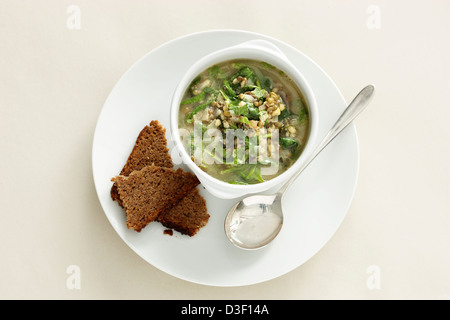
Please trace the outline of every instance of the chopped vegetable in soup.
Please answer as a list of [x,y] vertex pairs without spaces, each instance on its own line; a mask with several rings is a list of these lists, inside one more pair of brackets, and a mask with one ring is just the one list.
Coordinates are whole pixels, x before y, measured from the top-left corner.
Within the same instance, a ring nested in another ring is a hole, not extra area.
[[265,62],[250,60],[235,60],[224,62],[210,67],[195,78],[185,92],[180,104],[179,121],[179,129],[185,129],[184,145],[197,165],[210,175],[220,180],[233,184],[253,184],[272,179],[287,170],[300,155],[308,138],[310,128],[308,107],[300,90],[284,72]]

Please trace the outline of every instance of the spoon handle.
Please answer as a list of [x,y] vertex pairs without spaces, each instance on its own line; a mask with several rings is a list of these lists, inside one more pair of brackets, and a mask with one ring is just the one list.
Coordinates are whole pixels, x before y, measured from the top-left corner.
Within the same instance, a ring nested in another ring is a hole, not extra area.
[[277,193],[277,196],[282,196],[287,189],[295,180],[300,174],[321,151],[346,127],[362,112],[368,104],[373,96],[374,90],[374,85],[369,85],[362,89],[345,110],[325,137],[312,153],[306,160],[299,169],[280,189]]

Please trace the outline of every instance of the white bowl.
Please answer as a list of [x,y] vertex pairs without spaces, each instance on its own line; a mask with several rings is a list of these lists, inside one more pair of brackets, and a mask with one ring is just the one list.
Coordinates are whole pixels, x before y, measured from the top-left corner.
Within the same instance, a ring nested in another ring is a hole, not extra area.
[[[318,113],[316,101],[314,94],[307,81],[300,72],[288,59],[280,49],[270,42],[265,40],[252,40],[238,45],[219,50],[205,56],[197,61],[189,68],[180,81],[173,95],[171,106],[171,118],[170,129],[173,141],[182,160],[197,177],[205,188],[213,195],[223,199],[228,199],[237,198],[249,194],[266,192],[267,191],[275,191],[285,183],[300,166],[311,152],[315,142],[318,125]],[[303,94],[309,109],[310,130],[308,139],[304,148],[301,154],[294,164],[283,173],[272,179],[261,183],[246,185],[240,185],[230,184],[215,178],[211,176],[195,164],[188,153],[183,146],[180,136],[178,125],[178,116],[181,100],[186,90],[196,76],[208,68],[216,64],[233,59],[248,59],[260,61],[264,61],[276,67],[286,73],[296,84]]]

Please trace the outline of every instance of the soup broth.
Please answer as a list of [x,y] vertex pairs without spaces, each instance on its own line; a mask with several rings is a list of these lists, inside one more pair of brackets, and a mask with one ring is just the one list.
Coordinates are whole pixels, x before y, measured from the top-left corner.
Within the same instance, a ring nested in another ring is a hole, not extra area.
[[210,175],[220,180],[233,184],[251,184],[260,183],[278,176],[289,168],[300,155],[307,141],[310,129],[309,112],[308,106],[302,93],[295,83],[282,71],[264,61],[244,60],[231,60],[210,67],[195,77],[185,92],[181,102],[178,122],[180,130],[184,132],[183,140],[186,149],[198,166]]

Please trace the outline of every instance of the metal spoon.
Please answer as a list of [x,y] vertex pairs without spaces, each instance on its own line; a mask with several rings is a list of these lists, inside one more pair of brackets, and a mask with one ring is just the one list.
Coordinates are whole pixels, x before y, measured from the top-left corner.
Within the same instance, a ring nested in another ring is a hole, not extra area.
[[270,195],[255,195],[249,196],[243,199],[231,208],[225,219],[225,231],[227,236],[232,243],[238,247],[244,249],[256,249],[264,247],[272,241],[278,234],[281,229],[283,223],[282,198],[285,192],[300,174],[310,163],[346,126],[352,122],[369,103],[374,93],[374,85],[369,85],[362,89],[345,110],[325,137],[299,169],[279,190],[276,194]]

